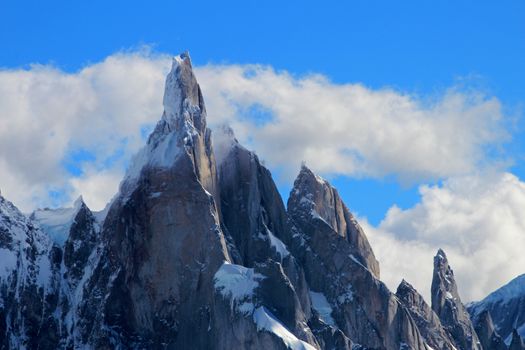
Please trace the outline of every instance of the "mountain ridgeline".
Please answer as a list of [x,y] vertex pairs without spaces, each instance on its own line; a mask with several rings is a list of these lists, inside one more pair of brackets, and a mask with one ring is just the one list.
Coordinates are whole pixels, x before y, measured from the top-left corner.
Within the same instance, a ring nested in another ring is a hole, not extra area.
[[525,349],[522,337],[525,330],[525,279],[512,284],[512,293],[501,292],[467,308],[462,304],[452,270],[442,250],[435,256],[431,305],[405,280],[393,294],[380,279],[380,267],[364,232],[333,186],[303,165],[285,206],[269,171],[254,153],[240,145],[229,128],[218,129],[214,145],[206,121],[206,112],[203,95],[194,75],[189,55],[185,53],[174,58],[172,68],[166,80],[163,115],[141,151],[134,157],[116,195],[103,213],[93,213],[80,198],[71,209],[39,210],[27,217],[0,195],[0,349],[323,349],[454,350]]

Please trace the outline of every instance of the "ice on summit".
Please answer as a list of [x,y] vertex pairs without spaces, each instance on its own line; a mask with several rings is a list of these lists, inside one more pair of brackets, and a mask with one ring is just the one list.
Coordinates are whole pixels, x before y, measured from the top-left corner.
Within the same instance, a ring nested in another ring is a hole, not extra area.
[[142,169],[146,166],[168,168],[173,165],[186,145],[191,145],[193,136],[203,129],[205,114],[200,105],[200,91],[192,71],[191,60],[187,52],[173,58],[171,70],[166,79],[163,101],[164,112],[161,119],[150,136],[145,146],[133,157],[123,183],[129,187],[140,176]]
[[64,244],[68,237],[71,226],[73,223],[76,216],[84,203],[81,195],[74,203],[72,207],[67,208],[49,209],[50,208],[43,209],[39,209],[33,212],[31,219],[38,223],[43,230],[48,234],[55,243],[61,246]]

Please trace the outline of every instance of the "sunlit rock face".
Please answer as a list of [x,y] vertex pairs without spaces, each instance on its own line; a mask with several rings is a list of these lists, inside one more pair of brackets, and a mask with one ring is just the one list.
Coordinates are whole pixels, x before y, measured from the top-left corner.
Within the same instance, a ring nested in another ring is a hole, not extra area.
[[407,281],[403,280],[397,288],[396,295],[408,311],[416,323],[427,344],[435,349],[443,349],[452,350],[455,348],[454,343],[442,325],[439,318],[423,298]]

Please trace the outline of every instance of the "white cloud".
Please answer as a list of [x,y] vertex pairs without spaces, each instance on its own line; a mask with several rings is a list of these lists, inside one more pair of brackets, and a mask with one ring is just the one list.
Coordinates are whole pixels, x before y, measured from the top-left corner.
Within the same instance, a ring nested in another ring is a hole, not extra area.
[[[251,65],[245,66],[204,66],[197,71],[203,89],[211,120],[229,120],[240,140],[247,142],[272,166],[284,168],[286,176],[293,178],[302,160],[319,173],[372,177],[396,176],[402,181],[426,181],[471,172],[480,167],[492,162],[487,155],[487,149],[502,142],[507,136],[502,126],[503,117],[499,100],[473,91],[463,92],[453,88],[432,99],[425,99],[389,89],[372,90],[359,84],[335,84],[318,75],[296,78],[285,72],[276,72],[270,67]],[[245,117],[255,107],[263,113],[263,120]]]
[[440,186],[421,186],[420,191],[422,198],[420,203],[405,211],[393,206],[377,228],[364,224],[373,248],[380,261],[382,270],[382,278],[394,291],[402,278],[406,279],[428,298],[432,279],[433,257],[439,247],[444,249],[454,270],[463,301],[478,300],[518,275],[525,272],[525,257],[523,250],[525,243],[525,184],[511,173],[457,177],[446,181]]
[[[474,93],[462,93],[453,89],[430,102],[389,89],[373,90],[358,84],[335,84],[318,75],[296,78],[285,72],[276,72],[272,68],[253,65],[209,66],[195,69],[202,86],[208,108],[209,121],[212,126],[226,122],[232,124],[240,141],[255,149],[270,167],[283,169],[287,180],[293,179],[302,159],[320,173],[378,177],[394,175],[405,181],[434,179],[469,172],[487,161],[486,146],[496,145],[507,136],[501,125],[502,114],[499,100]],[[99,169],[118,166],[107,161],[120,152],[120,160],[126,160],[142,145],[141,128],[155,123],[161,114],[164,79],[170,64],[168,56],[137,52],[116,54],[99,63],[90,65],[75,73],[69,74],[52,67],[35,65],[28,70],[0,70],[0,179],[4,194],[25,210],[48,203],[47,194],[50,189],[65,190],[67,194],[74,194],[71,184],[72,175],[65,171],[63,163],[75,150],[82,149],[97,156],[88,163]],[[107,201],[114,194],[99,192],[97,203]],[[255,106],[262,118],[256,122],[248,116]]]
[[[120,166],[142,145],[141,127],[154,123],[162,113],[162,93],[165,74],[169,68],[169,59],[165,56],[154,56],[142,53],[112,55],[102,62],[88,66],[76,73],[68,74],[53,67],[36,65],[27,70],[0,70],[0,186],[4,195],[27,212],[37,206],[46,206],[52,203],[48,195],[48,190],[59,190],[76,196],[74,185],[80,181],[90,182],[89,176],[99,176],[92,173],[83,175],[83,179],[76,179],[64,169],[63,162],[75,151],[82,150],[93,154],[97,158],[88,162],[99,169]],[[93,203],[102,203],[111,198],[117,188],[106,191],[97,190],[98,199],[92,199]],[[115,163],[113,159],[120,152],[123,157],[116,157],[119,161]],[[85,192],[85,198],[92,198],[91,194]]]
[[73,190],[71,196],[74,198],[82,195],[85,202],[90,208],[95,208],[99,210],[103,209],[111,198],[107,196],[112,196],[116,194],[119,185],[125,173],[120,168],[113,168],[98,171],[91,169],[87,170],[84,176],[70,179],[70,183]]

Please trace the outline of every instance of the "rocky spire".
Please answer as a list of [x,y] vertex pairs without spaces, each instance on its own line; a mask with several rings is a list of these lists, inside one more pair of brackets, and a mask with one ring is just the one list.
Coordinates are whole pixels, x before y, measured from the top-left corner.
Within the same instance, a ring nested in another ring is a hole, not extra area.
[[[303,165],[288,199],[288,211],[291,236],[289,245],[293,254],[302,264],[307,282],[313,295],[320,296],[327,309],[331,309],[330,315],[339,329],[359,348],[358,344],[367,349],[426,349],[425,342],[415,323],[404,306],[400,302],[376,276],[379,274],[377,263],[364,234],[341,200],[334,188]],[[321,329],[315,329],[315,322],[311,322],[316,334],[322,334]],[[332,343],[333,339],[323,344]]]
[[242,258],[243,264],[250,267],[256,262],[263,262],[271,255],[271,251],[275,251],[277,261],[283,259],[290,254],[282,241],[286,226],[286,209],[269,170],[261,164],[257,155],[240,145],[235,138],[232,129],[224,126],[216,134],[217,138],[216,144],[221,155],[219,166],[219,177],[221,201],[221,208],[225,225],[233,238]]
[[334,233],[346,239],[352,248],[352,252],[356,259],[367,268],[378,278],[380,274],[379,269],[379,264],[375,257],[371,247],[363,230],[341,199],[337,190],[326,181],[312,172],[307,166],[303,164],[300,172],[294,183],[294,186],[289,198],[288,207],[291,215],[297,217],[317,219],[330,227]]
[[200,87],[193,72],[191,60],[188,52],[185,52],[173,58],[171,70],[166,79],[164,95],[163,99],[164,113],[162,117],[162,121],[166,122],[171,130],[184,130],[186,127],[193,128],[198,132],[203,133],[206,128],[206,112]]
[[193,72],[190,55],[186,52],[173,58],[171,70],[166,79],[164,96],[163,101],[164,111],[161,119],[148,139],[147,145],[134,157],[121,188],[122,193],[130,192],[135,187],[136,182],[144,168],[171,168],[183,152],[189,154],[193,169],[203,187],[218,201],[219,197],[215,160],[211,139],[211,131],[207,128],[206,119],[206,110],[200,87]]
[[475,319],[473,321],[475,330],[477,334],[483,349],[498,350],[506,350],[507,346],[505,345],[503,340],[495,329],[491,316],[489,311],[485,310]]
[[76,286],[83,275],[88,259],[99,240],[100,227],[91,211],[84,202],[81,196],[74,202],[75,213],[69,227],[68,237],[64,244],[63,253],[64,266],[67,268],[66,277],[72,288]]
[[[206,127],[204,102],[193,72],[189,55],[185,53],[174,58],[172,69],[167,78],[164,100],[164,114],[149,138],[147,144],[135,158],[117,197],[112,203],[105,219],[101,235],[104,249],[92,276],[87,283],[79,313],[84,322],[91,325],[83,329],[80,336],[99,348],[109,347],[113,343],[134,344],[138,347],[209,348],[212,337],[202,337],[207,331],[215,329],[211,316],[214,297],[213,276],[224,261],[231,261],[218,210],[219,195],[214,157],[211,142],[211,132]],[[106,295],[103,300],[98,295]]]
[[403,279],[396,291],[396,295],[407,309],[419,328],[428,345],[435,349],[452,350],[454,349],[453,343],[446,331],[444,330],[438,317],[413,286]]
[[442,324],[451,336],[457,347],[465,350],[476,349],[482,349],[468,314],[464,306],[461,301],[452,269],[449,265],[448,260],[444,251],[439,249],[434,259],[434,270],[431,290],[432,308],[439,318]]

